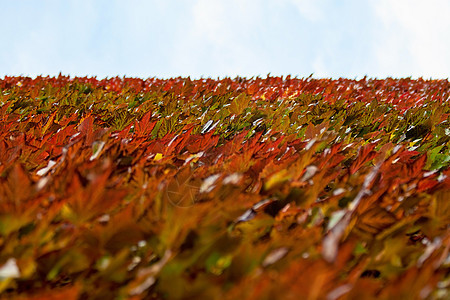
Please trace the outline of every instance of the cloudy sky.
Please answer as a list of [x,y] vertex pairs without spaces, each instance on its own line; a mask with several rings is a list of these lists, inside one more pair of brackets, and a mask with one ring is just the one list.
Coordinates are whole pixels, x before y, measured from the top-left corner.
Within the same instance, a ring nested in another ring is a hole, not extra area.
[[167,78],[180,76],[203,77],[248,76],[287,75],[298,76],[361,78],[365,75],[372,77],[450,78],[450,0],[213,0],[24,0],[18,1],[0,0],[0,77],[7,75],[58,75],[110,77],[114,76],[153,77]]

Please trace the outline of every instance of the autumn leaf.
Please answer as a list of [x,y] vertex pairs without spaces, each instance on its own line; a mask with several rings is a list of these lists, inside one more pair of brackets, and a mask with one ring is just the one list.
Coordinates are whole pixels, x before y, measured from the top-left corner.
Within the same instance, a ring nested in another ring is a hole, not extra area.
[[283,76],[220,78],[138,78],[116,77],[102,79],[59,75],[55,77],[6,76],[0,80],[0,270],[0,290],[4,298],[19,299],[114,299],[376,299],[447,299],[450,279],[447,266],[450,249],[448,229],[450,218],[449,198],[450,178],[448,147],[450,140],[448,94],[449,80],[398,78],[323,79]]

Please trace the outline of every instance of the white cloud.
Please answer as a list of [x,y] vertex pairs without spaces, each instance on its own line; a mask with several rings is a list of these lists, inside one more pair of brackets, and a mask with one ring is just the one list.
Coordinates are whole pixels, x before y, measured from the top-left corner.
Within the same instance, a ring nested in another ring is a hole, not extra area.
[[[238,75],[245,76],[257,75],[260,71],[265,69],[265,60],[263,51],[255,40],[262,37],[260,27],[264,22],[262,15],[261,1],[255,0],[242,1],[236,0],[223,1],[219,0],[197,0],[192,7],[192,24],[184,30],[180,40],[179,47],[174,55],[173,65],[185,71],[183,75],[204,76],[234,76]],[[185,70],[191,70],[188,75]]]
[[226,46],[226,41],[232,39],[232,34],[230,31],[229,24],[228,26],[226,20],[231,21],[225,7],[226,3],[222,1],[206,0],[198,0],[193,9],[194,27],[193,35],[197,38],[203,36],[210,42],[219,46]]
[[319,78],[327,77],[331,77],[331,73],[332,73],[329,69],[325,64],[324,59],[322,55],[316,55],[315,59],[313,61],[312,65],[314,73],[314,77],[321,77]]
[[413,0],[380,0],[371,2],[376,13],[380,18],[382,23],[377,35],[376,45],[379,67],[378,73],[388,73],[394,76],[403,76],[443,78],[448,78],[450,74],[450,41],[449,37],[450,29],[450,2],[446,0],[429,0],[425,1]]
[[443,78],[450,77],[450,38],[450,0],[348,0],[340,2],[325,0],[193,0],[186,1],[166,0],[92,1],[70,0],[63,2],[53,0],[40,3],[29,1],[9,1],[0,12],[0,32],[7,43],[0,48],[0,68],[4,75],[57,75],[60,71],[64,74],[78,75],[159,77],[186,76],[197,77],[250,76],[270,74],[307,76],[313,72],[315,77],[391,76],[400,77],[404,76]]
[[318,21],[324,19],[324,14],[323,5],[325,1],[323,0],[287,0],[287,2],[291,2],[292,4],[296,6],[301,15],[311,21]]
[[15,35],[1,51],[9,57],[4,70],[11,75],[56,75],[60,72],[67,74],[85,74],[92,70],[88,66],[95,66],[95,62],[92,58],[90,43],[92,29],[96,26],[95,22],[97,14],[93,4],[87,3],[81,7],[78,2],[72,0],[63,4],[55,1],[48,1],[39,6],[25,5],[14,14],[14,24],[20,24]]

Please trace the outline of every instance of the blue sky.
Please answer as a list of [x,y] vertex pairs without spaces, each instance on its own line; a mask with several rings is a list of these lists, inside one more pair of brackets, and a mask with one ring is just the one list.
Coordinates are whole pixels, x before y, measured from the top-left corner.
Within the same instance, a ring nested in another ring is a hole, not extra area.
[[201,77],[250,76],[283,75],[325,77],[361,78],[365,75],[372,77],[450,78],[450,1],[446,0],[200,0],[107,0],[14,0],[0,0],[0,76],[11,75],[58,75],[110,77],[114,76],[151,77],[167,78],[181,76]]

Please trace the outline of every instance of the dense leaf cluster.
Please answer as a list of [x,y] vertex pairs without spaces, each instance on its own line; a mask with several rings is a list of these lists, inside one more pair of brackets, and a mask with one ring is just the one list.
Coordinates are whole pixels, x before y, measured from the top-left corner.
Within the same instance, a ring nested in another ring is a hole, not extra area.
[[64,299],[442,299],[450,298],[450,101],[449,80],[375,79],[347,80],[282,78],[278,77],[192,80],[188,78],[159,79],[113,78],[100,80],[59,76],[54,78],[5,77],[0,83],[0,292],[7,298]]

